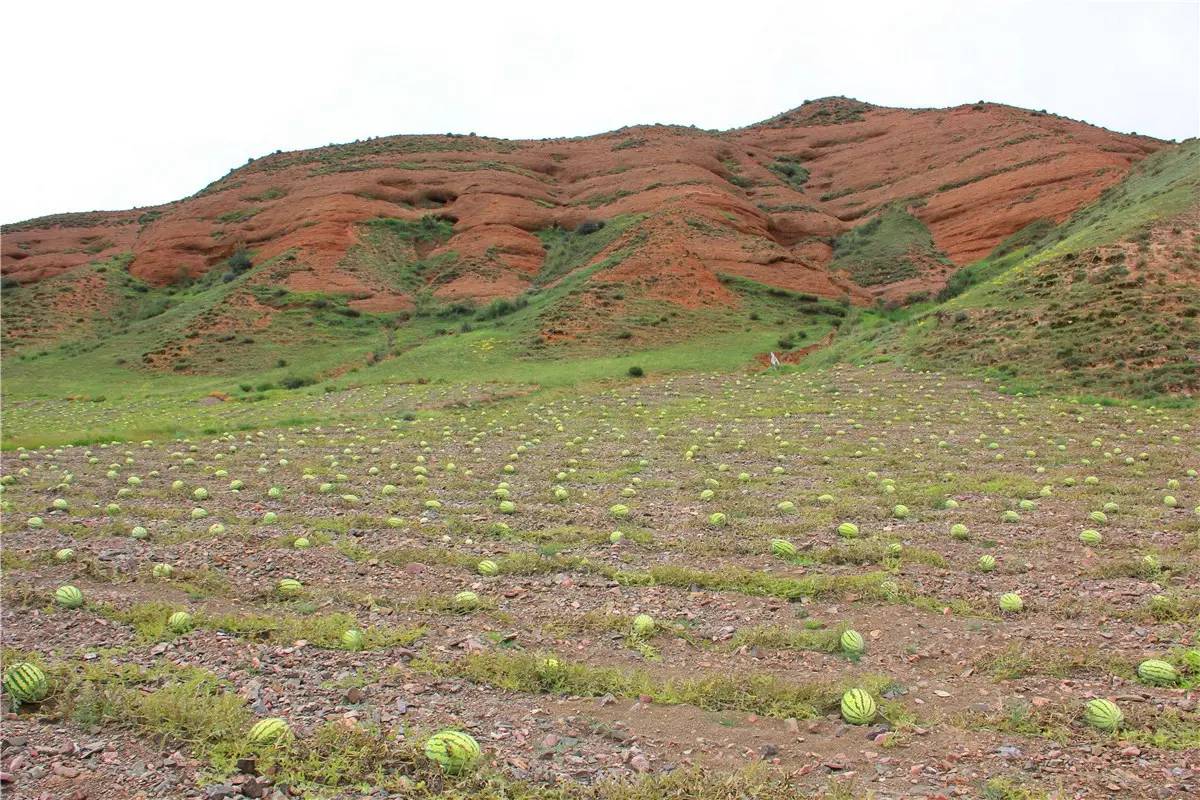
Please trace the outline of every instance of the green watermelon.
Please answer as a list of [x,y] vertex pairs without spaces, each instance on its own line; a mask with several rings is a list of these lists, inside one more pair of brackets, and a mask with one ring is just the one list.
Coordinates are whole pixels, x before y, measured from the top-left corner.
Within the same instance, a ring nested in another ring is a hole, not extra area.
[[193,625],[193,621],[191,615],[185,611],[179,611],[171,614],[167,621],[167,626],[173,633],[180,634],[186,633],[192,629]]
[[256,723],[250,730],[248,734],[248,739],[251,745],[260,747],[279,743],[291,737],[291,732],[286,722],[280,718],[267,718]]
[[1091,726],[1103,731],[1110,732],[1118,730],[1124,721],[1124,715],[1113,701],[1105,699],[1095,699],[1088,702],[1085,708],[1084,721]]
[[45,698],[49,691],[49,682],[44,672],[37,666],[28,662],[19,662],[9,667],[4,673],[2,683],[4,692],[9,696],[14,706],[26,703],[34,703],[39,702]]
[[1000,597],[999,604],[1002,611],[1009,613],[1020,613],[1023,609],[1023,601],[1019,594],[1010,592],[1004,594]]
[[841,700],[841,713],[844,720],[850,724],[859,725],[870,724],[875,718],[877,711],[876,703],[869,693],[859,688],[853,688],[844,693]]
[[58,588],[54,595],[55,601],[61,606],[68,609],[75,609],[81,607],[85,601],[82,592],[76,587],[72,585],[65,585]]
[[840,640],[840,645],[843,651],[849,655],[859,655],[865,651],[865,642],[861,634],[855,630],[848,629],[842,633]]
[[772,539],[770,543],[770,549],[772,554],[781,558],[794,558],[797,554],[797,548],[789,541],[785,539]]
[[286,578],[279,581],[277,585],[277,593],[281,596],[287,598],[299,596],[303,590],[303,586],[300,581],[290,578]]
[[1151,685],[1170,685],[1176,683],[1179,677],[1177,670],[1170,663],[1156,659],[1149,659],[1140,663],[1137,668],[1137,675],[1144,682]]
[[424,749],[426,757],[438,764],[446,774],[458,775],[474,766],[481,758],[481,749],[474,738],[461,731],[446,730],[435,734],[427,740]]

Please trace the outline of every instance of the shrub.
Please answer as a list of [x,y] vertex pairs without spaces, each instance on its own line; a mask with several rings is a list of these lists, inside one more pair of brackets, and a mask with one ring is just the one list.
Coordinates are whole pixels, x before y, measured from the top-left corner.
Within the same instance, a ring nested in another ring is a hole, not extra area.
[[628,370],[628,375],[632,377],[640,377],[644,376],[644,371],[642,367],[638,366],[631,366]]
[[253,266],[248,252],[244,249],[239,249],[230,256],[227,263],[230,269],[234,274],[238,274],[247,270]]

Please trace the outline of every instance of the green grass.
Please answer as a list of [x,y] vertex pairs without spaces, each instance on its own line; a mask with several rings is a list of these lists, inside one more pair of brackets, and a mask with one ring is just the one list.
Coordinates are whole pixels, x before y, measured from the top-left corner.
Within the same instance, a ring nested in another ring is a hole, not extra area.
[[834,258],[830,265],[831,269],[846,270],[855,282],[862,286],[869,286],[892,283],[920,275],[923,261],[931,259],[948,263],[944,254],[937,249],[928,228],[918,219],[899,206],[889,206],[871,219],[837,238],[834,243]]
[[[667,705],[688,704],[707,711],[735,710],[779,718],[809,719],[836,710],[847,686],[839,684],[802,684],[785,682],[768,675],[729,676],[715,675],[687,678],[657,678],[647,672],[614,667],[598,667],[556,659],[559,666],[547,668],[545,655],[497,652],[471,655],[454,661],[438,661],[426,658],[412,662],[412,668],[437,676],[453,676],[507,691],[598,697],[608,694],[625,698],[648,696],[656,703]],[[859,676],[853,684],[878,694],[894,684],[885,676]]]

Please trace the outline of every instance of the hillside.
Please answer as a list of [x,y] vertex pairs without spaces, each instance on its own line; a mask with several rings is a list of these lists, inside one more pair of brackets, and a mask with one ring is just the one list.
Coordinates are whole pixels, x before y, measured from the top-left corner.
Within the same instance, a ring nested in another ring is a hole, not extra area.
[[[1187,219],[1149,231],[1149,220],[1178,216],[1187,206],[1191,147],[1117,134],[1047,114],[985,103],[942,110],[900,110],[831,97],[745,128],[722,132],[648,125],[572,140],[506,141],[468,135],[391,137],[255,159],[189,198],[158,208],[62,215],[5,226],[3,340],[7,375],[33,396],[102,396],[119,384],[132,392],[175,391],[165,376],[191,379],[190,388],[253,399],[373,368],[380,379],[408,380],[438,375],[558,381],[530,364],[567,356],[589,375],[605,358],[657,368],[736,368],[776,349],[792,363],[834,341],[816,360],[893,357],[920,365],[990,370],[1007,378],[1138,393],[1193,392],[1193,305],[1175,288],[1188,281],[1194,252]],[[1154,258],[1135,257],[1138,243],[1124,243],[1139,275],[1121,281],[1122,319],[1131,325],[1073,347],[1057,320],[1064,301],[1090,318],[1099,295],[1118,303],[1093,275],[1059,299],[1068,284],[1025,286],[1044,269],[1061,275],[1060,258],[1112,243],[1125,234],[1152,237]],[[930,316],[924,313],[974,283],[979,285]],[[105,389],[76,384],[86,374]],[[1170,192],[1154,183],[1175,175]]]
[[1144,160],[1120,183],[1057,227],[1034,225],[1007,240],[986,258],[957,273],[939,297],[945,302],[882,326],[850,332],[818,361],[898,359],[916,367],[982,371],[1013,385],[1047,385],[1104,395],[1145,397],[1200,393],[1200,142],[1193,140]]

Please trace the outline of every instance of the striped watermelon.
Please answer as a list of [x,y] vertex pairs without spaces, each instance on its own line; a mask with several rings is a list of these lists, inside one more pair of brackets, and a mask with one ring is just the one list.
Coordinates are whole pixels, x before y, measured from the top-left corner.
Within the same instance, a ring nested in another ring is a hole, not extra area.
[[193,621],[191,615],[185,611],[178,611],[170,615],[167,621],[167,625],[170,630],[177,634],[182,634],[191,630],[193,626]]
[[85,601],[82,592],[76,587],[72,585],[64,585],[57,589],[54,596],[56,602],[61,606],[68,609],[73,609],[81,607]]
[[20,662],[9,667],[4,673],[2,683],[4,692],[8,694],[15,706],[25,703],[38,702],[45,698],[49,690],[49,683],[46,675],[38,666],[27,662]]
[[647,614],[638,614],[634,619],[632,625],[634,635],[639,636],[646,636],[653,632],[656,624],[653,618]]
[[1120,728],[1124,720],[1124,715],[1113,701],[1105,699],[1093,699],[1086,704],[1084,715],[1084,722],[1102,731],[1115,731]]
[[792,558],[796,556],[797,552],[797,548],[789,541],[785,539],[772,539],[770,543],[770,549],[772,554],[781,558]]
[[836,530],[839,535],[845,538],[853,538],[859,535],[859,529],[856,524],[849,522],[844,522],[839,525]]
[[256,723],[249,731],[248,738],[251,745],[258,746],[273,745],[290,737],[291,733],[287,724],[282,718],[267,718]]
[[977,565],[979,570],[983,572],[992,572],[996,567],[996,561],[995,557],[989,554],[983,554],[978,560]]
[[844,652],[850,655],[858,655],[865,651],[865,641],[860,633],[852,629],[848,629],[840,636],[840,645]]
[[863,725],[871,723],[875,718],[877,711],[876,703],[869,693],[859,688],[853,688],[844,693],[841,700],[841,713],[844,720],[850,724]]
[[341,637],[341,642],[346,649],[355,651],[362,650],[365,645],[365,638],[361,630],[351,628],[345,631]]
[[1173,684],[1177,681],[1179,676],[1176,668],[1167,662],[1156,659],[1149,659],[1140,663],[1137,668],[1137,676],[1146,683],[1153,685],[1168,685]]
[[279,581],[277,585],[277,593],[283,597],[295,597],[301,594],[303,590],[303,586],[300,581],[290,578],[286,578]]
[[1002,595],[999,600],[999,604],[1002,611],[1009,613],[1020,613],[1023,609],[1023,601],[1019,594],[1010,592]]
[[474,766],[481,757],[481,750],[475,739],[462,731],[445,730],[435,734],[428,739],[424,748],[425,755],[440,766],[444,772],[454,775],[460,774]]
[[488,576],[495,576],[499,574],[499,565],[493,560],[486,559],[479,562],[477,566],[477,570],[481,575]]

